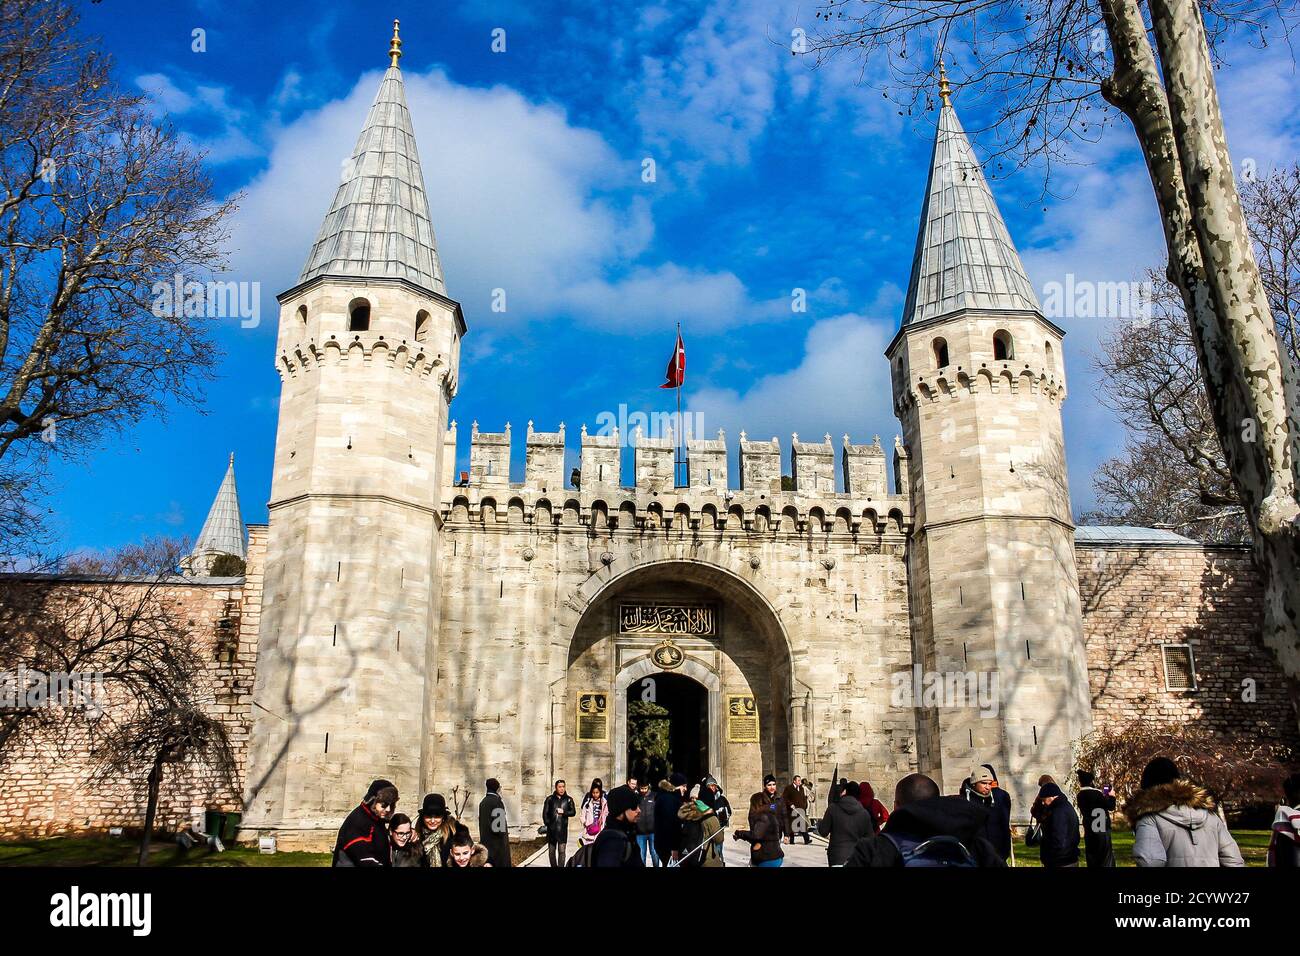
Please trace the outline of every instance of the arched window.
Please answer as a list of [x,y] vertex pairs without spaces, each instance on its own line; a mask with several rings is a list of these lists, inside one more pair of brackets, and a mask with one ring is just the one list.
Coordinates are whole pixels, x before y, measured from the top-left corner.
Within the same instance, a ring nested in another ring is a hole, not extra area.
[[1007,361],[1014,358],[1014,347],[1011,334],[1004,330],[999,330],[994,333],[993,339],[994,357],[995,361]]
[[417,313],[415,327],[415,341],[420,342],[426,341],[428,336],[431,320],[430,313],[426,310],[422,310]]
[[369,331],[370,325],[370,303],[364,299],[357,299],[349,306],[349,320],[348,331],[355,332]]
[[1046,364],[1049,371],[1055,371],[1054,351],[1051,342],[1047,341],[1045,345]]
[[308,320],[308,311],[307,306],[304,304],[298,308],[297,313],[299,318],[303,324],[306,324]]
[[949,364],[949,360],[948,347],[945,339],[940,337],[933,340],[933,351],[936,364],[936,368],[941,369],[946,368]]

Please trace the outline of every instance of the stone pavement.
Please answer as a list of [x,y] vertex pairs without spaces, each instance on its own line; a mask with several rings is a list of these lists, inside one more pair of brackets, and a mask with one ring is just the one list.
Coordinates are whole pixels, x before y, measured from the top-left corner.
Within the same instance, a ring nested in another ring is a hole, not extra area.
[[[826,867],[826,840],[814,834],[812,843],[806,845],[800,840],[793,846],[783,843],[782,848],[785,854],[785,860],[782,867]],[[732,839],[729,831],[725,842],[724,857],[727,867],[749,867],[749,844]],[[530,867],[548,867],[547,848],[543,847],[520,865]],[[570,845],[570,852],[576,850],[576,845]]]

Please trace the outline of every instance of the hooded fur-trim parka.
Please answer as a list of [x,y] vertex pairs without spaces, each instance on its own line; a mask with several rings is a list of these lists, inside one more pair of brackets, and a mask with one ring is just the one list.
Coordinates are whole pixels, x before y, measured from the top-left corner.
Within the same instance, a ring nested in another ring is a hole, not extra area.
[[1138,867],[1241,867],[1245,865],[1241,853],[1222,818],[1217,814],[1214,800],[1205,789],[1189,781],[1180,779],[1139,791],[1125,804],[1124,813],[1134,827],[1134,861]]

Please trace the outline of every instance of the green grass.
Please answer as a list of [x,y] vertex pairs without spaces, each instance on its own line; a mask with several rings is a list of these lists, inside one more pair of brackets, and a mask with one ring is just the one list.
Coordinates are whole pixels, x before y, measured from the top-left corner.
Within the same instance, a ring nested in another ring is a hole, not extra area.
[[[0,843],[0,866],[81,867],[116,867],[136,865],[139,849],[138,841],[131,839],[100,837],[54,837]],[[152,843],[149,861],[150,867],[189,866],[249,867],[306,867],[329,866],[330,853],[286,852],[264,855],[255,848],[230,846],[224,853],[215,853],[204,847],[196,847],[183,854],[172,841],[157,840]]]
[[[1254,830],[1236,829],[1231,832],[1241,851],[1247,866],[1262,867],[1266,865],[1266,857],[1270,834],[1269,830]],[[1117,865],[1121,867],[1131,867],[1135,866],[1132,856],[1134,837],[1133,832],[1128,830],[1115,830],[1112,834],[1112,840],[1115,851]],[[1022,838],[1015,843],[1016,866],[1040,867],[1038,847],[1025,847]],[[1084,865],[1081,855],[1080,865]],[[1081,843],[1080,849],[1082,855],[1083,848]]]

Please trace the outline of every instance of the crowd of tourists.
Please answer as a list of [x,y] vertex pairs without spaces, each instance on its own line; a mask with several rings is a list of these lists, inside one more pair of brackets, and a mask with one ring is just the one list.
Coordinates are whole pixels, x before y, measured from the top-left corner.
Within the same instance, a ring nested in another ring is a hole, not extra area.
[[[782,845],[811,844],[813,831],[825,838],[827,862],[831,867],[1003,867],[1016,864],[1017,844],[1010,793],[1000,785],[992,764],[974,767],[956,794],[944,795],[935,780],[917,772],[902,778],[894,789],[892,810],[877,798],[868,781],[835,780],[819,816],[813,787],[798,774],[784,787],[769,773],[744,808],[743,827],[715,777],[707,774],[695,784],[676,771],[655,786],[633,777],[607,790],[598,777],[577,800],[559,779],[540,809],[547,859],[551,867],[722,867],[726,834],[748,845],[750,867],[780,867],[786,858]],[[333,866],[474,868],[511,866],[509,823],[498,780],[490,779],[477,809],[478,839],[439,793],[426,795],[415,819],[396,811],[398,791],[389,780],[376,780],[340,828],[333,856]],[[1140,867],[1238,867],[1246,865],[1218,804],[1205,788],[1186,778],[1173,761],[1162,756],[1146,765],[1139,788],[1121,809],[1134,828],[1133,861]],[[1044,867],[1115,867],[1111,828],[1118,801],[1110,785],[1098,786],[1093,773],[1080,769],[1073,802],[1051,776],[1043,775],[1018,842],[1020,854],[1035,852]],[[1283,782],[1283,800],[1276,809],[1268,852],[1268,866],[1300,867],[1300,773]],[[577,839],[570,854],[570,821]]]

